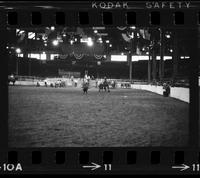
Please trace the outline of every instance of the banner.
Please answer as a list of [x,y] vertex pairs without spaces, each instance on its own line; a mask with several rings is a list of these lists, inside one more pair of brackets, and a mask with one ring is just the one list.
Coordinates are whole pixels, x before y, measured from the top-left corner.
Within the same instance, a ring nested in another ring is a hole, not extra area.
[[66,59],[68,56],[68,54],[60,54],[60,59]]
[[128,27],[117,27],[117,29],[122,31],[126,29]]
[[150,40],[150,32],[149,34],[148,30],[140,29],[139,32],[143,39]]
[[123,39],[127,42],[130,42],[131,40],[132,39],[128,37],[127,34],[123,33],[122,34]]
[[84,56],[84,54],[78,54],[74,53],[74,57],[77,59],[82,59]]
[[26,35],[25,32],[23,32],[19,34],[20,37],[17,42],[19,43],[23,41]]
[[81,74],[80,72],[68,71],[67,71],[63,69],[58,69],[58,75],[64,77],[69,78],[73,77],[74,78],[80,78]]
[[103,55],[100,55],[94,54],[94,57],[99,60],[102,59]]

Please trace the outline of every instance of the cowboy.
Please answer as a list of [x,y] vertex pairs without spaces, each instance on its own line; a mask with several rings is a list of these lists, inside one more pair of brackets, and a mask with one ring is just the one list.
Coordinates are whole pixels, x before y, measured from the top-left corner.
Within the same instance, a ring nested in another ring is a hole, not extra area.
[[88,82],[83,81],[83,85],[82,86],[84,95],[85,94],[87,94],[88,88],[89,87]]
[[104,81],[103,84],[105,92],[106,90],[106,86],[108,88],[108,92],[110,92],[109,87],[107,80],[106,76],[105,78],[104,76]]

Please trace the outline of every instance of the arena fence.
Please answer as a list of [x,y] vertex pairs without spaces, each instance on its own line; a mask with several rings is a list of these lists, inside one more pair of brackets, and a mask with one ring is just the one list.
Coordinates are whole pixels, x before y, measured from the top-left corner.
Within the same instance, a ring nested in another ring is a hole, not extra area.
[[[189,88],[177,87],[170,87],[170,97],[172,97],[183,101],[189,103]],[[163,90],[164,92],[163,86],[147,85],[141,85],[131,84],[131,88],[136,89],[144,90],[153,92],[158,94],[163,95]]]
[[[49,86],[55,86],[55,85],[58,81],[62,82],[64,87],[74,87],[81,88],[82,84],[82,78],[76,78],[72,80],[69,78],[51,78],[53,77],[46,78],[31,76],[18,76],[15,85],[32,86],[37,86],[38,83],[40,87],[41,86],[45,86],[45,81],[48,87]],[[149,91],[156,93],[160,95],[163,95],[163,90],[164,92],[163,86],[155,85],[150,85],[146,83],[148,82],[144,80],[142,81],[136,80],[135,79],[134,84],[129,84],[131,83],[127,80],[123,79],[109,79],[111,80],[115,80],[116,82],[116,88],[126,88],[126,86],[128,86],[127,88],[137,89]],[[170,97],[172,97],[183,101],[189,103],[189,88],[181,87],[170,87]],[[94,80],[90,80],[90,88],[95,88],[96,86],[96,81]]]

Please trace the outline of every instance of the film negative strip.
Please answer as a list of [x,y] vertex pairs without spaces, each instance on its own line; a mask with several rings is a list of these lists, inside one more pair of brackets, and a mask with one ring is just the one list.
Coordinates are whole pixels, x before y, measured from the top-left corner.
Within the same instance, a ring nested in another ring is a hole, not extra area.
[[0,44],[1,80],[0,159],[0,174],[162,174],[200,174],[199,102],[200,80],[199,56],[200,46],[200,2],[194,1],[108,1],[38,2],[14,2],[9,1],[0,3]]

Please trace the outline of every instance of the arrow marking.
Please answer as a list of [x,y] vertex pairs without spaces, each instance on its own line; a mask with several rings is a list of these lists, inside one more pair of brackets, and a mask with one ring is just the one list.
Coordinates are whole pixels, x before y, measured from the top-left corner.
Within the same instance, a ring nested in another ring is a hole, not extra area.
[[184,164],[180,165],[182,166],[172,166],[172,168],[179,169],[181,170],[179,171],[183,171],[189,169],[190,167]]
[[90,170],[94,170],[100,168],[101,166],[97,164],[92,162],[91,164],[93,165],[88,165],[82,167],[84,168],[93,168]]

